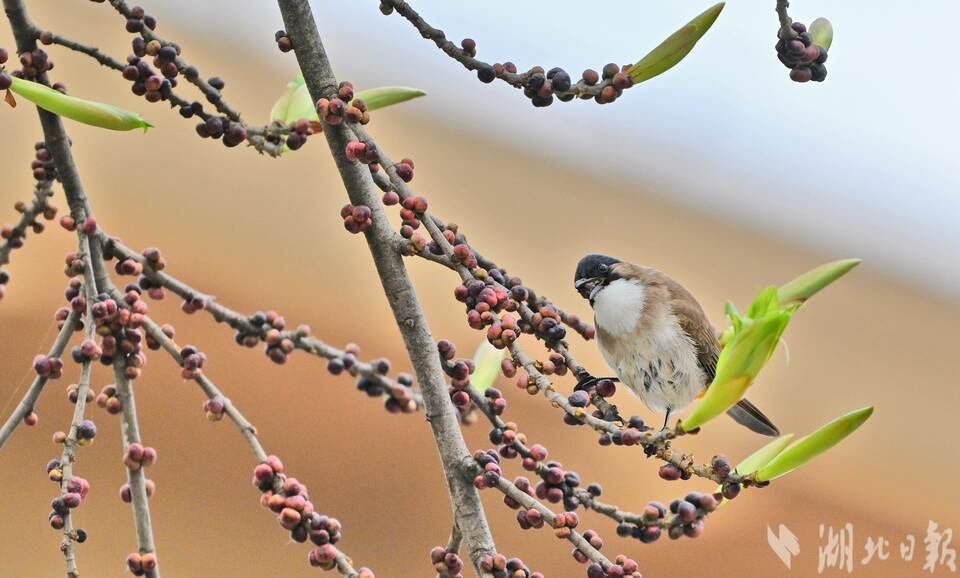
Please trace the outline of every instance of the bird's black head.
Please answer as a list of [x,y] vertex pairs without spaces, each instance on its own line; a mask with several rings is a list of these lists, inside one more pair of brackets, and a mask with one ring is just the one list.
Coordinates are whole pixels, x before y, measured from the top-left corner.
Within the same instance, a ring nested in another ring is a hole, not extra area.
[[582,258],[579,262],[576,269],[574,283],[575,288],[584,298],[592,301],[598,291],[612,279],[612,267],[621,261],[612,257],[599,254],[591,254]]

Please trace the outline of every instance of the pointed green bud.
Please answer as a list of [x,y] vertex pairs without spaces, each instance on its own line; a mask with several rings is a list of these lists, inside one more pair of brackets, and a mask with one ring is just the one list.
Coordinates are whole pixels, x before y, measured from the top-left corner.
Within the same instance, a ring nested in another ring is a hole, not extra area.
[[786,448],[794,438],[794,434],[790,433],[781,436],[773,440],[742,460],[736,467],[734,471],[743,476],[753,473],[770,462]]
[[273,106],[270,113],[270,121],[277,121],[285,124],[297,121],[301,119],[319,120],[313,101],[306,86],[302,73],[298,72],[294,79],[288,84],[287,88]]
[[872,415],[874,408],[872,406],[851,412],[832,421],[810,434],[796,441],[781,452],[770,462],[758,469],[754,477],[756,481],[763,482],[772,480],[791,472],[837,444],[855,431]]
[[364,90],[355,93],[354,98],[361,99],[367,103],[367,110],[375,110],[414,99],[426,95],[426,91],[406,87],[391,86]]
[[153,126],[143,119],[139,114],[110,105],[69,96],[44,85],[19,78],[14,77],[10,90],[49,112],[89,125],[112,130],[124,131],[141,128],[145,131]]
[[643,82],[665,72],[680,62],[693,48],[696,43],[711,27],[725,6],[722,2],[711,7],[692,20],[685,26],[675,32],[630,68],[629,72],[635,83]]
[[779,288],[778,295],[780,303],[785,305],[796,303],[802,303],[861,263],[861,259],[844,259],[825,264],[803,274]]
[[718,358],[714,379],[700,402],[682,422],[684,431],[692,431],[725,412],[740,400],[775,350],[792,314],[794,309],[781,309],[778,301],[776,288],[772,286],[759,292],[752,305],[747,317],[741,317],[732,306],[726,307],[734,328]]
[[470,378],[471,384],[481,393],[485,392],[495,381],[499,374],[502,361],[506,350],[494,347],[487,339],[483,339],[477,349],[473,358],[475,369]]
[[829,51],[833,38],[833,28],[831,23],[827,18],[820,17],[813,21],[810,26],[809,30],[812,42],[823,47],[824,49]]
[[[302,72],[298,72],[294,79],[288,84],[287,88],[273,106],[270,115],[271,120],[283,123],[288,123],[303,119],[318,121],[319,118],[315,108],[315,104],[306,86]],[[368,112],[407,101],[426,95],[424,91],[418,89],[403,87],[380,87],[357,92],[353,95],[355,99],[361,99],[366,102]]]

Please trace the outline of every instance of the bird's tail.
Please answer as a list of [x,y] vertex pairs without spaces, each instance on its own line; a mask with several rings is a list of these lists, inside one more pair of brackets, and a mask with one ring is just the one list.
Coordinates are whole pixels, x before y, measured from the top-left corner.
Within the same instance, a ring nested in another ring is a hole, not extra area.
[[771,437],[775,437],[780,435],[779,429],[753,404],[744,398],[726,412],[726,413],[738,423],[759,434]]

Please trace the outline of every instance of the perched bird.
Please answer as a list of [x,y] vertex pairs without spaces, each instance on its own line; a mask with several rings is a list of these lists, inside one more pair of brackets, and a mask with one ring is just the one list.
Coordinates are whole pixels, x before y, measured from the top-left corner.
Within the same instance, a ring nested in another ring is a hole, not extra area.
[[[599,254],[591,254],[580,259],[575,274],[575,288],[591,305],[594,312],[597,340],[600,351],[621,382],[637,395],[653,411],[666,413],[664,428],[671,414],[687,407],[713,380],[720,349],[717,334],[697,301],[684,287],[662,272]],[[779,436],[779,430],[764,414],[746,399],[742,399],[727,412],[734,420],[755,432],[769,436]]]

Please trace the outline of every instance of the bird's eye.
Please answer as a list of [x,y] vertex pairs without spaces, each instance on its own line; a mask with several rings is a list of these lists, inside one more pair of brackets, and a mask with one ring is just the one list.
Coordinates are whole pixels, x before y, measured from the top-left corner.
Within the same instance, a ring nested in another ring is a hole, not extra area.
[[608,272],[609,269],[608,265],[604,264],[600,264],[598,268],[599,272],[604,275]]

